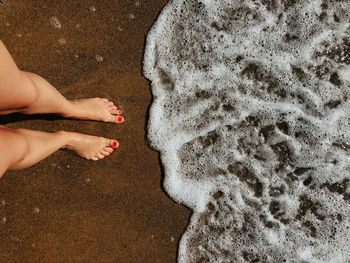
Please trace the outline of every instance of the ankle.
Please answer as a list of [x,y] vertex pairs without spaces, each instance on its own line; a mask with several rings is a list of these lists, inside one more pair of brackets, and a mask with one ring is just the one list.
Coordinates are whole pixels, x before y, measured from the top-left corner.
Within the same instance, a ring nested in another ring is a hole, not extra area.
[[59,136],[63,143],[63,146],[60,148],[69,148],[71,147],[73,143],[75,138],[76,138],[75,133],[71,132],[63,131],[59,131],[55,133],[58,137]]
[[67,118],[71,118],[77,116],[77,112],[78,112],[76,105],[75,105],[74,101],[69,100],[68,99],[67,104],[64,108],[64,111],[56,113],[62,116]]

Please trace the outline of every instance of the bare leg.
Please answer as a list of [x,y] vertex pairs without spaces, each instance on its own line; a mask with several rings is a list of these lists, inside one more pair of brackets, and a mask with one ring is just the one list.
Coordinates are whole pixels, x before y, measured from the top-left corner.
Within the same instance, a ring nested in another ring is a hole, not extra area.
[[21,72],[16,65],[8,51],[4,45],[0,39],[0,42],[0,106],[0,114],[5,114],[13,112],[22,110],[32,104],[38,99],[38,93],[32,81]]
[[123,122],[123,117],[120,115],[121,113],[114,104],[107,99],[103,98],[96,98],[76,100],[69,101],[64,97],[48,82],[43,78],[36,74],[27,72],[22,72],[31,80],[32,80],[39,93],[39,98],[29,106],[25,108],[22,112],[27,114],[42,113],[54,113],[71,118],[95,120],[99,121],[119,123]]
[[29,146],[25,137],[21,135],[18,131],[10,129],[0,125],[0,177],[10,166],[23,159],[29,150]]
[[48,82],[43,78],[36,74],[19,70],[5,46],[0,39],[0,77],[1,81],[0,86],[0,114],[8,114],[14,112],[20,112],[28,114],[43,113],[55,113],[67,117],[81,119],[85,119],[109,122],[119,123],[123,122],[123,117],[120,115],[121,113],[114,104],[107,99],[97,98],[86,99],[69,101],[64,97]]
[[117,141],[100,137],[92,136],[71,132],[62,131],[54,133],[47,133],[39,131],[21,129],[16,130],[25,138],[28,143],[28,152],[23,159],[18,161],[11,165],[8,169],[13,170],[18,170],[26,168],[44,159],[51,154],[61,148],[67,148],[73,150],[78,154],[84,158],[96,161],[110,155],[118,145]]

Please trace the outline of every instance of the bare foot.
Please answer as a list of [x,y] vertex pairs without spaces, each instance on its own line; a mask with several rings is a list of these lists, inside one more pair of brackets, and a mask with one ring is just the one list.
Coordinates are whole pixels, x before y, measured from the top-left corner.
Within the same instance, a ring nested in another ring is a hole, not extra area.
[[64,115],[65,117],[81,119],[95,120],[100,121],[106,122],[121,123],[124,121],[124,117],[120,116],[121,112],[114,104],[114,103],[105,98],[91,98],[89,99],[71,100],[70,102],[72,105],[72,111]]
[[116,140],[108,139],[101,137],[92,136],[78,133],[70,132],[63,132],[67,137],[67,143],[64,147],[76,152],[79,155],[87,159],[96,161],[110,155],[114,150],[114,148],[118,148],[119,144]]

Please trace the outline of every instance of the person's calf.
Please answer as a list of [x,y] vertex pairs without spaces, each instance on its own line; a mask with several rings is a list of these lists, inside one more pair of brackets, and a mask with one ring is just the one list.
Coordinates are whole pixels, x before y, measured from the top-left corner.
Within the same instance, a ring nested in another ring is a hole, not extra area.
[[[10,114],[16,112],[22,112],[32,105],[38,100],[40,95],[37,87],[33,81],[23,72],[19,71],[18,76],[12,83],[13,87],[10,92],[10,95],[2,94],[5,100],[5,101],[1,102],[0,109],[0,115]],[[4,91],[1,93],[5,93]]]
[[22,71],[25,76],[32,81],[38,94],[38,98],[20,112],[27,114],[41,114],[52,113],[64,116],[66,113],[72,111],[73,107],[71,103],[54,87],[46,80],[42,77],[34,73]]
[[4,171],[1,172],[4,173],[7,169],[11,169],[11,167],[25,158],[29,152],[30,148],[26,137],[16,130],[10,129],[0,125],[0,154],[1,158],[0,161],[0,165]]

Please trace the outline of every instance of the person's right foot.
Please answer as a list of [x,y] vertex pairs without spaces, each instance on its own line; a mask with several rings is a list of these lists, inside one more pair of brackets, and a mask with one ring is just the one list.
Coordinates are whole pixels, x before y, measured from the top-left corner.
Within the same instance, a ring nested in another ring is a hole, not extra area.
[[110,155],[119,145],[116,140],[108,139],[101,137],[87,135],[79,133],[69,132],[65,132],[67,139],[67,143],[65,147],[76,152],[79,155],[87,159],[96,161]]

